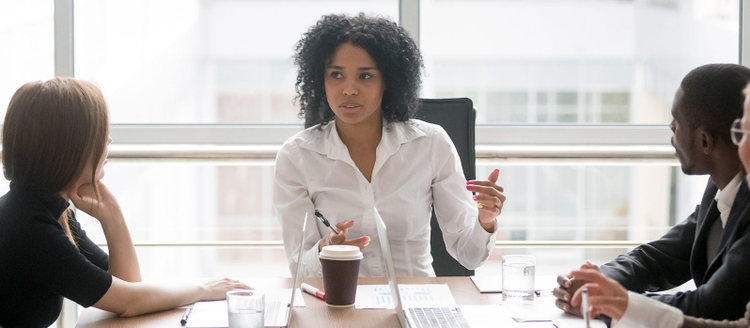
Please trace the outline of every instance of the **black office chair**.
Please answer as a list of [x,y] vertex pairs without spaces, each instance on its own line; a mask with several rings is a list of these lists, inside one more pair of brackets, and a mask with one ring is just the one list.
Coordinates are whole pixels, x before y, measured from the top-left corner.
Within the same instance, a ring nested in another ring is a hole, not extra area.
[[[476,115],[472,101],[468,98],[422,99],[417,118],[427,122],[440,125],[448,134],[455,146],[460,157],[463,170],[466,179],[471,180],[476,178],[475,149],[475,123]],[[431,223],[431,254],[433,258],[432,266],[437,276],[467,276],[474,275],[474,270],[470,270],[464,267],[447,252],[443,237],[433,208]]]

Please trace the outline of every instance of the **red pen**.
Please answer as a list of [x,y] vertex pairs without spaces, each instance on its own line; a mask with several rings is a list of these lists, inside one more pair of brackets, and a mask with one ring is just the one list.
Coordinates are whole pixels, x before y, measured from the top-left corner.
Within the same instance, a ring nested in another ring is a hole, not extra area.
[[325,293],[314,287],[308,284],[304,283],[301,284],[301,289],[306,292],[322,300],[325,300]]

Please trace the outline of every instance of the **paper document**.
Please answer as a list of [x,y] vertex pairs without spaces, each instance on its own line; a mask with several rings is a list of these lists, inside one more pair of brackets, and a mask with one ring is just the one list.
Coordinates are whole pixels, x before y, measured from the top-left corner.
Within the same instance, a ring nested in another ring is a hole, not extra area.
[[[449,288],[446,284],[427,284],[423,285],[407,284],[400,284],[399,289],[403,308],[410,307],[455,307],[456,305]],[[390,293],[390,289],[388,285],[358,285],[355,303],[355,308],[360,309],[393,309],[394,307]]]
[[518,327],[523,328],[554,328],[551,322],[548,322],[547,325],[527,325],[529,324],[520,325],[512,319],[506,308],[504,306],[494,305],[476,305],[472,306],[458,306],[463,316],[469,324],[470,327],[491,327],[514,328]]
[[[568,327],[574,327],[578,328],[586,326],[583,318],[577,317],[567,314],[555,306],[555,297],[549,296],[536,298],[534,302],[524,301],[511,301],[503,302],[502,305],[516,322],[525,324],[532,323],[550,322],[559,328]],[[602,320],[591,320],[591,328],[603,327],[607,327]]]
[[[193,328],[224,328],[228,327],[228,316],[226,299],[221,301],[197,302],[193,305],[193,310],[188,319],[186,327]],[[280,289],[276,290],[265,291],[266,314],[270,314],[268,307],[272,302],[279,302],[283,304],[287,304],[291,298],[291,293],[292,289]],[[295,289],[296,293],[294,303],[294,307],[307,307],[301,294],[300,289]]]
[[[502,276],[498,275],[489,275],[485,276],[471,276],[470,278],[480,292],[481,293],[502,293]],[[549,275],[540,275],[535,277],[535,291],[539,294],[550,294],[557,285],[557,277]]]

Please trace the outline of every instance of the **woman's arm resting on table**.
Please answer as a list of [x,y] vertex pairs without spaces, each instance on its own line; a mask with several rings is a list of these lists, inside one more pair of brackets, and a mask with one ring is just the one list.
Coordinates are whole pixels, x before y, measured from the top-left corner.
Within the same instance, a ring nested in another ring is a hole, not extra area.
[[225,299],[227,291],[235,289],[252,289],[240,281],[225,278],[211,280],[200,284],[163,286],[158,284],[137,282],[132,283],[113,277],[111,286],[101,299],[92,306],[125,317],[134,316],[174,308],[199,301],[208,301]]

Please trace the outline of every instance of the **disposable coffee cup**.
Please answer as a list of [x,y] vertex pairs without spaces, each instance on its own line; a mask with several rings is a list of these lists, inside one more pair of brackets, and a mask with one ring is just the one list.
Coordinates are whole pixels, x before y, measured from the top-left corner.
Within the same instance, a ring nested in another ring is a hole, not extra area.
[[319,255],[322,267],[325,295],[325,300],[328,306],[335,307],[349,307],[354,305],[355,301],[358,277],[360,262],[363,257],[359,247],[347,245],[330,245],[323,247]]

